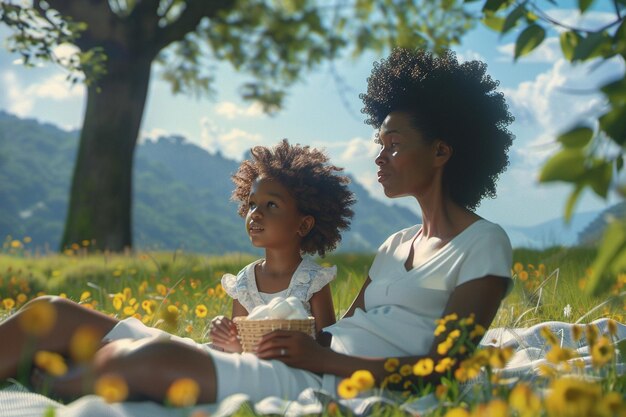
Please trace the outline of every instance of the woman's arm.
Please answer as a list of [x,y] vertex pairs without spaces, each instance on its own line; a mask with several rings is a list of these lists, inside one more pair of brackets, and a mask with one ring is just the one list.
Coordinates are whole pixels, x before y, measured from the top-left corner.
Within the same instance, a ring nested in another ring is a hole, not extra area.
[[[388,357],[374,358],[365,358],[341,354],[320,346],[309,338],[297,332],[281,331],[275,331],[263,337],[259,345],[258,356],[265,359],[279,359],[290,366],[309,370],[318,373],[328,373],[348,378],[354,371],[363,369],[371,371],[379,384],[390,374],[383,368]],[[488,276],[460,284],[452,293],[441,317],[455,313],[461,318],[474,314],[476,323],[488,328],[493,320],[501,301],[505,294],[507,282],[505,278],[493,276]],[[434,339],[428,354],[420,356],[414,356],[398,358],[401,365],[406,364],[412,365],[424,357],[431,357],[435,362],[444,356],[437,354],[437,345],[445,339],[447,335],[443,334]],[[439,375],[434,375],[425,379],[425,382],[437,382]],[[457,362],[465,358],[460,354],[455,357]],[[285,349],[287,354],[280,357],[281,349]],[[403,389],[402,388],[389,386],[391,388]]]
[[352,316],[357,308],[365,310],[365,306],[364,301],[365,291],[367,287],[371,282],[370,276],[368,276],[361,288],[361,289],[347,311],[344,314],[341,318],[346,318]]
[[330,286],[328,283],[319,291],[313,294],[310,300],[311,312],[315,319],[316,334],[319,334],[323,328],[331,325],[336,322],[335,314]]

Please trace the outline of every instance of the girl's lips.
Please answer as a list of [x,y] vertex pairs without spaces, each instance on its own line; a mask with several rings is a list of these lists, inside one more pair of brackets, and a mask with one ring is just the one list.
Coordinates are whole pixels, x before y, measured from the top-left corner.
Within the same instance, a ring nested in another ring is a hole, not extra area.
[[250,234],[254,234],[262,232],[264,230],[263,227],[256,225],[251,225],[250,227],[249,225],[248,232]]

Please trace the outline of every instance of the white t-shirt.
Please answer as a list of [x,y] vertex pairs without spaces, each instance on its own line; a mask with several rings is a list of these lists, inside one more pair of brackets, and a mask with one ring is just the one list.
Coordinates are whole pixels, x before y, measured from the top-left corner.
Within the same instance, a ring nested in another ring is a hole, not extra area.
[[336,351],[356,356],[379,357],[422,355],[429,351],[434,338],[435,320],[441,317],[450,296],[455,287],[468,281],[490,275],[507,278],[511,287],[512,248],[507,235],[501,227],[481,218],[469,226],[440,249],[429,260],[407,272],[405,265],[413,242],[422,225],[417,225],[400,231],[391,236],[381,245],[369,272],[371,283],[366,289],[364,298],[365,310],[357,309],[353,316],[341,320],[325,329],[333,335],[331,348]]

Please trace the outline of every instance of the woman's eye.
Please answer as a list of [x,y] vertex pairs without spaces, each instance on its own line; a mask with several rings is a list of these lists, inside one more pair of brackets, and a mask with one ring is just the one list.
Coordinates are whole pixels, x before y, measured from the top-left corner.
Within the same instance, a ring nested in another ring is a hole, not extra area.
[[274,208],[279,207],[276,204],[276,203],[269,201],[271,202],[268,202],[267,206],[269,207],[273,207]]

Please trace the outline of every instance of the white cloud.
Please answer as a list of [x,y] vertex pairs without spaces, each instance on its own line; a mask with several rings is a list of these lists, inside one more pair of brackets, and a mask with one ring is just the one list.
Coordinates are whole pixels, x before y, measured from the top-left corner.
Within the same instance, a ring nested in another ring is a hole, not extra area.
[[7,106],[9,111],[21,117],[25,117],[30,114],[34,106],[34,100],[23,93],[23,92],[16,75],[14,71],[5,71],[2,76],[2,81],[5,86],[5,90],[8,101]]
[[465,51],[456,51],[456,54],[459,62],[465,62],[475,60],[486,62],[486,58],[479,53],[475,51],[471,50],[467,50]]
[[27,87],[23,93],[34,98],[47,98],[60,101],[75,97],[83,97],[85,93],[85,88],[83,84],[78,83],[73,85],[66,80],[64,74],[57,74],[48,78],[42,82],[33,84]]
[[241,160],[243,156],[251,147],[262,144],[263,139],[263,135],[248,132],[238,128],[234,128],[228,131],[219,128],[211,119],[205,117],[200,120],[201,127],[200,142],[198,145],[211,152],[221,152],[224,156],[232,159]]
[[[612,22],[616,19],[615,13],[595,11],[588,11],[581,15],[579,9],[551,9],[544,12],[550,18],[562,24],[567,27],[591,31],[599,29]],[[557,26],[553,26],[559,32],[567,30],[565,28]]]
[[[544,40],[541,45],[527,55],[520,58],[519,63],[556,63],[562,56],[559,39],[555,37],[551,37]],[[511,62],[514,56],[515,45],[513,42],[496,47],[500,55],[497,59],[498,61]]]
[[140,131],[139,136],[138,142],[141,144],[150,141],[155,141],[161,137],[168,137],[174,135],[171,133],[164,129],[158,128],[153,128],[149,130],[144,130]]
[[339,158],[341,162],[349,162],[355,159],[367,159],[371,161],[374,159],[378,151],[379,146],[370,139],[365,139],[357,137],[345,142],[341,142],[341,144],[344,149]]
[[216,105],[215,108],[216,113],[229,119],[233,119],[240,116],[247,117],[259,117],[263,115],[263,110],[261,104],[257,102],[253,103],[247,107],[243,107],[239,106],[235,103],[228,101],[224,101],[226,102],[221,102]]

